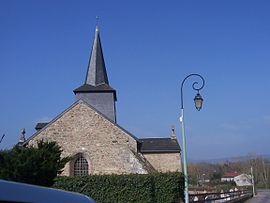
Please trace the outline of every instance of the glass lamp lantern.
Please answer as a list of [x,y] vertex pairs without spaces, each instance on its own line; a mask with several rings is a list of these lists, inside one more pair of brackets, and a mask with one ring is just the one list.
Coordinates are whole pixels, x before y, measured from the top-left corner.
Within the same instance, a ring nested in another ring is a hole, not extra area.
[[198,92],[194,99],[195,106],[198,111],[200,111],[202,107],[203,102],[203,98],[202,97]]

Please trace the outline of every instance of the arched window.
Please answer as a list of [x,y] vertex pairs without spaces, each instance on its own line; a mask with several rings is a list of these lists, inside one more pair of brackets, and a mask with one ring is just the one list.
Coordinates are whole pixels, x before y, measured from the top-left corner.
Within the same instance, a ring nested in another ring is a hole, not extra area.
[[80,154],[77,158],[74,163],[74,176],[83,176],[88,175],[88,170],[89,166],[88,165],[88,161],[84,158],[82,154]]

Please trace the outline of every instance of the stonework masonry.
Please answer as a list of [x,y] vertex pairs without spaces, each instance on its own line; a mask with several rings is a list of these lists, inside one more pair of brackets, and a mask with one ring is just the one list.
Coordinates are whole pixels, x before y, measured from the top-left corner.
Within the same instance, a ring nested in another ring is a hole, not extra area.
[[[119,174],[136,173],[143,174],[148,172],[144,164],[139,161],[133,153],[137,153],[137,144],[136,139],[93,109],[83,101],[79,100],[63,113],[61,114],[40,131],[33,135],[28,144],[33,146],[39,140],[50,141],[54,141],[58,143],[63,150],[62,156],[71,156],[73,157],[81,153],[86,157],[89,163],[89,174]],[[73,175],[72,165],[72,161],[66,165],[62,174],[68,176]]]
[[154,168],[159,172],[166,172],[177,171],[181,171],[180,157],[180,153],[145,153],[143,155]]

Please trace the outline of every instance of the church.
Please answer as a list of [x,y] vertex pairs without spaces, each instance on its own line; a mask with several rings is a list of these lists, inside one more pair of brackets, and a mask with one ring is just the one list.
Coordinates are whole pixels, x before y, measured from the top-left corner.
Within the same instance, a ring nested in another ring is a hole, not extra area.
[[23,133],[19,143],[24,146],[29,146],[34,145],[38,140],[49,141],[56,141],[63,151],[61,156],[69,156],[73,159],[67,163],[62,174],[66,176],[79,176],[97,174],[145,174],[155,172],[172,172],[181,170],[180,157],[180,148],[173,129],[172,130],[172,136],[167,138],[138,138],[117,124],[116,109],[117,94],[115,89],[110,86],[106,69],[101,43],[99,27],[96,24],[95,34],[86,74],[85,80],[82,85],[74,90],[76,101],[67,108],[48,123],[38,123],[36,126],[36,132],[26,140]]

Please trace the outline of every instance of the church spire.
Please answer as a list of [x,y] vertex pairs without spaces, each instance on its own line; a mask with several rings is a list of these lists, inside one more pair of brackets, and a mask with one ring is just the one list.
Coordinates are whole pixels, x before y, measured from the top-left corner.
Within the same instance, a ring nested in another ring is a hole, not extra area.
[[116,123],[116,110],[115,103],[117,99],[116,96],[116,92],[109,84],[105,64],[101,44],[98,25],[96,24],[95,36],[87,69],[87,72],[84,84],[73,91],[75,93],[76,99],[82,99],[101,113],[105,116],[112,121]]
[[96,86],[103,84],[105,84],[109,85],[106,69],[103,55],[100,37],[99,31],[98,24],[96,24],[95,36],[89,61],[87,72],[85,80],[85,84]]

